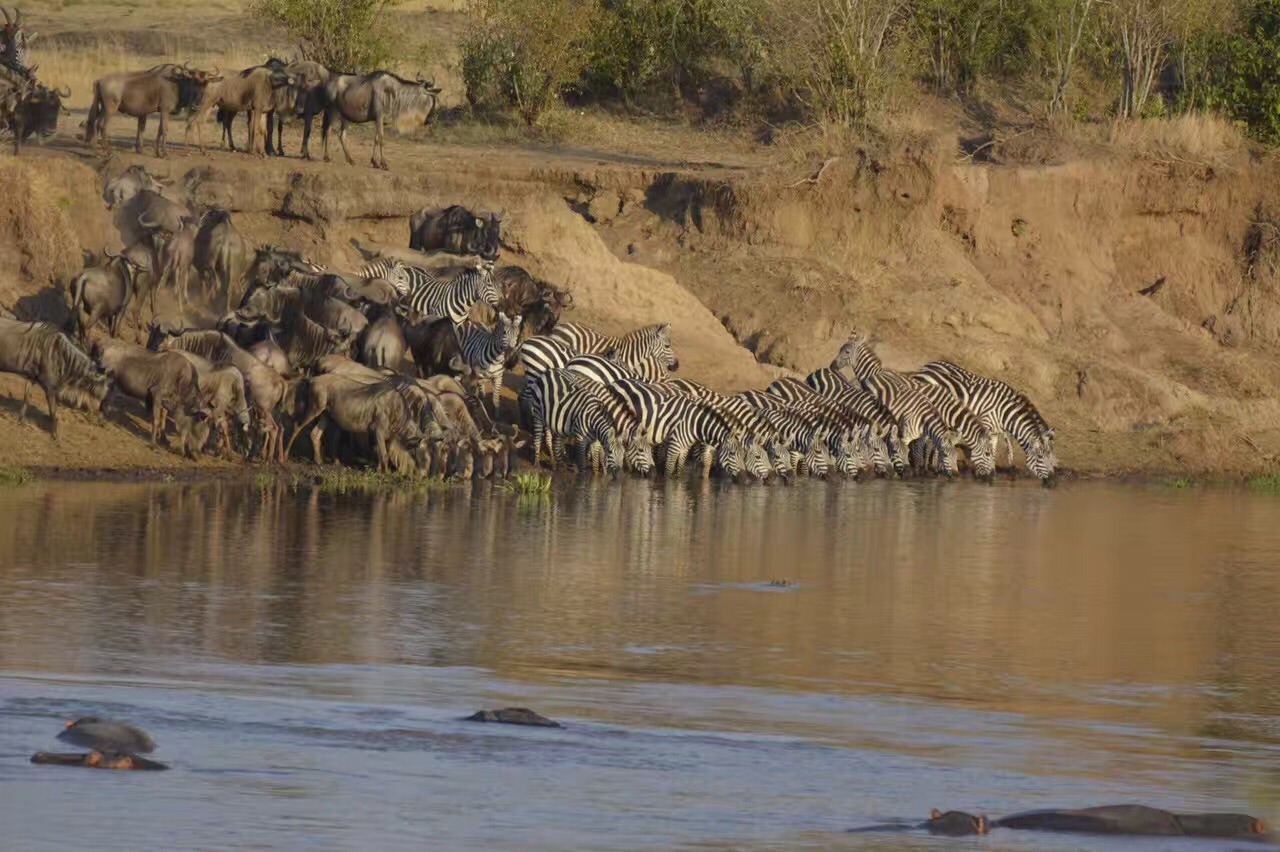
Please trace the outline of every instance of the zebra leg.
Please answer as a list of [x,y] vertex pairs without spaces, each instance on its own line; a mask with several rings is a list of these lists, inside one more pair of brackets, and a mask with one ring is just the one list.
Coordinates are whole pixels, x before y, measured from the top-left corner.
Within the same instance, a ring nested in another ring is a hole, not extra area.
[[1008,431],[1002,433],[1005,442],[1006,450],[1007,466],[1011,468],[1015,467],[1015,461],[1012,437]]

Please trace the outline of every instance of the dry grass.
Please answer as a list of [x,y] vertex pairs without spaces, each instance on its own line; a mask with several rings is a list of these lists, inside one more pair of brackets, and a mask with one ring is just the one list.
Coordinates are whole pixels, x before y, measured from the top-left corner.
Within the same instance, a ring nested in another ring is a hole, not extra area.
[[19,250],[21,268],[30,279],[40,283],[64,278],[79,271],[80,247],[68,215],[68,204],[33,167],[20,160],[0,160],[0,234],[11,238]]
[[1138,121],[1115,121],[1098,124],[1071,122],[1056,122],[1052,130],[1061,138],[1086,148],[1098,146],[1141,159],[1179,161],[1222,168],[1229,166],[1247,151],[1248,143],[1240,128],[1222,117],[1206,113],[1195,113],[1167,118],[1157,118]]

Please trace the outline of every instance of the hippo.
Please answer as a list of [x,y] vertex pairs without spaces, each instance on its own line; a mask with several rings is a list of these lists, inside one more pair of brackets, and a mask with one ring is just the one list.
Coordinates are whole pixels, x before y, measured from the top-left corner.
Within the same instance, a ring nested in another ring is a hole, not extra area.
[[1200,813],[1180,814],[1143,805],[1122,804],[1076,809],[1053,809],[1022,812],[994,820],[960,811],[932,811],[930,820],[917,824],[895,824],[853,829],[857,832],[925,830],[932,834],[951,836],[981,835],[998,828],[1055,832],[1142,836],[1185,836],[1209,838],[1269,839],[1267,825],[1261,820],[1248,814],[1228,813]]
[[505,708],[494,710],[481,710],[464,719],[464,721],[487,722],[543,727],[562,728],[561,724],[545,717],[527,708]]

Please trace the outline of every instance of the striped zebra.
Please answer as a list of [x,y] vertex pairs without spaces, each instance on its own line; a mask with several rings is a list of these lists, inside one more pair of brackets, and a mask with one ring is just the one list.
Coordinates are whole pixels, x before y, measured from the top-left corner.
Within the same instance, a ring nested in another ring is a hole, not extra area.
[[[988,431],[993,459],[999,436],[1004,434],[1007,446],[1011,438],[1019,444],[1027,459],[1028,470],[1047,483],[1053,476],[1058,462],[1052,448],[1054,432],[1027,397],[1002,381],[972,373],[950,362],[935,361],[926,364],[912,377],[915,381],[930,384],[943,390],[970,410]],[[1012,447],[1008,447],[1011,463]]]
[[392,258],[385,258],[368,264],[360,269],[358,273],[363,279],[382,279],[391,284],[402,299],[412,291],[413,279],[408,266],[398,259]]
[[6,19],[4,27],[0,27],[0,66],[6,66],[13,71],[24,76],[31,76],[28,34],[21,24],[21,10],[17,9],[15,18],[11,20],[8,11],[1,8]]
[[587,355],[611,355],[614,359],[634,368],[641,362],[650,359],[656,360],[672,372],[678,370],[679,363],[674,353],[670,337],[670,325],[666,323],[645,326],[618,337],[605,335],[585,325],[574,323],[560,323],[550,332],[550,336],[563,342],[578,354]]
[[495,327],[491,330],[471,321],[458,329],[458,340],[463,361],[478,373],[482,381],[492,382],[492,400],[494,411],[498,408],[507,358],[517,345],[521,316],[509,317],[499,312]]
[[611,386],[597,382],[580,372],[572,370],[562,370],[561,374],[581,388],[594,394],[598,397],[613,421],[617,435],[623,446],[623,467],[647,477],[654,469],[653,447],[648,439],[639,429],[639,424],[627,405],[625,398]]
[[625,401],[638,423],[638,430],[655,446],[663,446],[666,453],[664,465],[666,477],[671,478],[680,473],[691,449],[698,443],[716,447],[716,459],[729,475],[736,477],[742,473],[741,443],[726,420],[707,405],[663,386],[625,379],[611,385]]
[[[741,433],[764,452],[773,473],[785,480],[792,477],[795,471],[788,447],[780,434],[745,401],[736,397],[724,395],[694,381],[686,379],[675,379],[664,384],[667,388],[700,401],[709,406],[728,421],[734,430]],[[709,455],[714,449],[708,446],[703,448]]]
[[[815,412],[827,426],[827,450],[838,471],[847,476],[858,476],[865,467],[870,465],[870,454],[872,426],[869,420],[857,412],[844,407],[817,392],[805,382],[794,378],[778,378],[767,387],[766,393],[796,405],[805,407]],[[852,386],[841,377],[842,390]]]
[[548,336],[539,335],[527,338],[520,344],[517,354],[517,358],[527,378],[535,376],[552,369],[562,369],[574,357],[574,353],[562,342]]
[[[958,473],[955,449],[945,424],[928,397],[907,377],[884,368],[878,357],[864,339],[852,337],[841,349],[833,368],[851,368],[860,383],[890,415],[897,424],[897,437],[901,450],[909,452],[913,442],[924,439],[933,444],[943,473],[950,477]],[[899,459],[895,456],[895,469]]]
[[428,317],[447,317],[457,326],[465,320],[476,303],[483,300],[497,311],[501,305],[502,294],[493,277],[494,261],[480,261],[474,269],[469,269],[452,278],[439,278],[423,270],[408,266],[404,268],[410,279],[410,291],[405,300],[408,316],[411,322]]
[[796,471],[820,478],[826,478],[829,472],[829,456],[826,441],[828,433],[827,426],[817,414],[762,391],[750,390],[735,395],[754,407],[762,418],[768,422],[782,435],[793,455]]
[[558,463],[564,443],[568,440],[576,440],[579,468],[585,471],[590,463],[593,471],[601,464],[610,475],[617,475],[622,463],[621,447],[613,421],[597,394],[560,370],[552,370],[535,377],[530,383],[533,389],[531,399],[535,461],[540,463],[543,441],[550,439],[552,464]]
[[969,408],[943,388],[917,376],[911,377],[930,400],[946,425],[957,437],[957,443],[968,450],[970,463],[975,477],[990,482],[995,469],[994,448],[990,432]]

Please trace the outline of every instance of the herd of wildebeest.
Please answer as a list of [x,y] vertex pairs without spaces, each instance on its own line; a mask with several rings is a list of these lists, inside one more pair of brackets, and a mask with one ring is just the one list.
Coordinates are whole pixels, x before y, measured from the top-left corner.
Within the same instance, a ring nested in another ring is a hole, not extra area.
[[[1051,484],[1056,466],[1052,431],[1028,398],[1001,381],[937,360],[907,374],[884,368],[866,336],[853,335],[827,367],[756,390],[725,394],[673,374],[679,367],[668,324],[648,325],[617,336],[560,318],[572,305],[571,295],[515,266],[498,267],[502,218],[456,206],[423,209],[410,217],[410,253],[367,254],[361,270],[328,269],[274,245],[255,246],[236,228],[229,211],[200,204],[197,189],[207,170],[193,168],[178,187],[135,164],[104,184],[103,197],[125,248],[120,254],[85,255],[85,268],[65,288],[70,318],[65,325],[0,319],[0,370],[20,374],[43,387],[56,437],[58,400],[104,414],[113,390],[146,406],[152,438],[190,456],[208,452],[285,463],[296,438],[307,430],[317,464],[329,453],[347,461],[375,463],[379,471],[426,472],[440,476],[507,475],[523,448],[536,464],[558,464],[572,446],[579,470],[680,474],[692,456],[705,477],[714,469],[735,478],[927,473],[956,476],[963,465],[990,482],[1001,435],[1011,461],[1016,440],[1033,474]],[[322,116],[325,135],[336,119],[343,148],[347,122],[375,121],[374,165],[384,168],[383,123],[411,111],[430,116],[439,88],[386,73],[339,75],[315,62],[271,62],[228,75],[172,64],[96,80],[85,140],[103,139],[109,116],[117,111],[138,118],[137,150],[149,114],[160,115],[155,153],[164,156],[168,115],[189,111],[188,137],[215,108],[229,147],[235,114],[250,114],[250,150],[281,154],[279,127],[289,114],[304,118],[303,155],[307,157],[312,117]],[[19,11],[0,30],[0,120],[17,138],[51,132],[65,95],[37,84]],[[167,288],[177,297],[178,323],[158,321],[155,294]],[[515,404],[500,404],[507,370],[517,377]],[[439,253],[458,256],[452,266],[437,264]]]
[[[373,166],[388,168],[383,147],[385,124],[415,114],[426,123],[434,113],[441,89],[420,75],[411,81],[383,69],[365,73],[343,73],[302,57],[290,63],[273,57],[261,65],[225,73],[218,69],[204,70],[177,63],[163,63],[144,70],[108,74],[94,81],[90,110],[84,125],[84,142],[106,144],[110,117],[116,113],[137,119],[135,150],[141,154],[143,134],[150,115],[159,118],[154,150],[157,157],[166,157],[169,117],[187,113],[185,141],[189,144],[194,131],[199,149],[204,152],[203,129],[211,114],[216,114],[224,144],[235,150],[232,127],[236,114],[245,113],[249,122],[248,151],[255,153],[283,155],[283,122],[290,116],[303,120],[302,157],[310,159],[310,137],[314,118],[320,117],[324,160],[329,161],[328,144],[330,127],[337,122],[339,141],[348,164],[353,162],[346,141],[347,124],[374,123]],[[72,94],[69,88],[56,89],[40,82],[28,48],[36,36],[24,27],[20,8],[12,15],[0,6],[6,21],[0,29],[0,128],[12,133],[16,154],[24,141],[34,136],[41,141],[55,133],[59,116],[69,114],[62,102]]]

